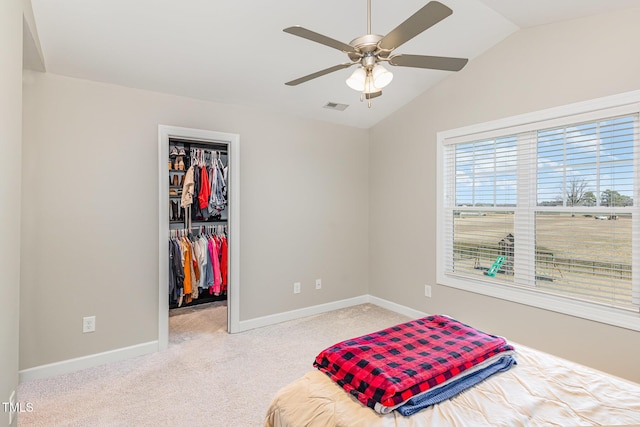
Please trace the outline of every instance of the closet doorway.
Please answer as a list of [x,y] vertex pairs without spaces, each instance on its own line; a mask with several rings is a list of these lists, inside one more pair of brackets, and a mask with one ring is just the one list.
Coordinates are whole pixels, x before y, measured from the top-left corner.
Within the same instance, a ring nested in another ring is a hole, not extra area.
[[[159,305],[158,351],[167,349],[169,340],[169,318],[170,296],[169,280],[170,270],[169,251],[170,237],[182,232],[224,233],[226,237],[226,269],[227,331],[231,333],[239,331],[239,139],[239,135],[206,130],[159,125],[158,131],[159,137],[158,163],[159,167]],[[175,184],[172,179],[182,183],[189,164],[198,159],[205,160],[213,165],[217,162],[225,167],[226,205],[218,214],[214,209],[212,216],[199,217],[197,213],[178,209],[180,200],[177,196]],[[213,293],[219,294],[220,290],[217,284],[211,291],[214,300]],[[176,147],[177,153],[171,152]],[[175,307],[175,301],[171,303]]]

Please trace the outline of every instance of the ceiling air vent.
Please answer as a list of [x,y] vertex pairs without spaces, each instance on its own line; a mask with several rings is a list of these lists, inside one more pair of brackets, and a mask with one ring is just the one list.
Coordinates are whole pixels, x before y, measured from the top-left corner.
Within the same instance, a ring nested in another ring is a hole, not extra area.
[[326,102],[328,103],[322,107],[324,108],[334,110],[343,111],[350,105],[337,103],[331,102]]

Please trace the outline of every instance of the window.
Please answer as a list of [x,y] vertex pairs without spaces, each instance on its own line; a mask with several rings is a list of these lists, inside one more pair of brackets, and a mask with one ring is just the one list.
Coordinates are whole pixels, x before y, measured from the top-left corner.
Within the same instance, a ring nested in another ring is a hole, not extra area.
[[640,330],[640,263],[633,259],[640,259],[640,163],[638,121],[640,91],[629,94],[563,107],[438,134],[439,165],[438,274],[439,283],[578,316]]

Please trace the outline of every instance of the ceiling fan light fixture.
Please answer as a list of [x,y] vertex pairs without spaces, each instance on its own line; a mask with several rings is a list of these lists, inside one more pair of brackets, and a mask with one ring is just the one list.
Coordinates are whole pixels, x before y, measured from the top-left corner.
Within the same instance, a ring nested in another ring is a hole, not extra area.
[[364,87],[362,91],[361,90],[360,101],[363,102],[366,98],[368,107],[371,108],[371,99],[381,95],[382,93],[382,89],[375,86],[373,76],[370,70],[366,72],[366,77]]
[[373,68],[372,73],[373,83],[375,87],[381,89],[387,86],[391,82],[393,78],[393,74],[381,65],[377,64]]
[[374,83],[373,75],[372,75],[371,71],[368,71],[366,77],[364,87],[362,91],[365,94],[369,94],[381,91],[381,88],[376,87]]
[[466,65],[468,59],[436,56],[397,54],[391,52],[454,13],[450,8],[436,0],[431,0],[420,9],[384,36],[372,33],[371,28],[371,0],[367,0],[367,34],[354,39],[348,44],[342,42],[299,26],[286,27],[283,31],[338,50],[347,54],[350,62],[342,63],[285,83],[289,86],[294,86],[339,70],[353,66],[360,65],[345,82],[349,87],[359,92],[361,101],[367,100],[370,108],[372,99],[382,95],[382,88],[387,86],[393,79],[394,75],[379,63],[386,62],[392,66],[396,66],[451,71],[458,71]]
[[358,67],[346,81],[346,84],[351,88],[357,91],[363,91],[365,87],[365,83],[367,78],[367,73],[363,67]]

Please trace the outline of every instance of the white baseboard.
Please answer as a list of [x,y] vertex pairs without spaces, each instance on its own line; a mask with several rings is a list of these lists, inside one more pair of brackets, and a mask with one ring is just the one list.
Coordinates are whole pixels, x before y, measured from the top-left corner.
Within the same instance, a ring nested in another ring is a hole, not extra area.
[[[54,363],[35,367],[19,371],[19,381],[21,382],[74,372],[83,369],[140,356],[158,351],[158,341],[153,341],[136,345]],[[260,317],[239,322],[240,332],[332,311],[367,303],[374,304],[386,309],[414,318],[425,317],[426,313],[386,300],[370,295],[361,295],[361,296],[289,311],[272,315]]]
[[158,341],[153,341],[145,343],[76,358],[66,360],[59,362],[48,364],[26,369],[19,371],[19,382],[44,378],[73,372],[100,365],[127,359],[151,353],[158,352]]
[[419,318],[427,316],[428,314],[390,301],[373,296],[368,295],[369,299],[369,303],[377,305],[381,307],[407,316],[413,318]]
[[272,315],[252,319],[244,321],[240,321],[240,327],[239,332],[262,327],[319,314],[367,303],[375,304],[381,307],[407,316],[413,318],[418,318],[426,316],[426,313],[380,298],[369,295],[363,295],[357,297],[309,307],[289,311]]
[[364,295],[356,297],[337,301],[313,306],[256,318],[239,322],[239,332],[245,331],[288,321],[302,318],[362,304],[369,302],[368,295]]

